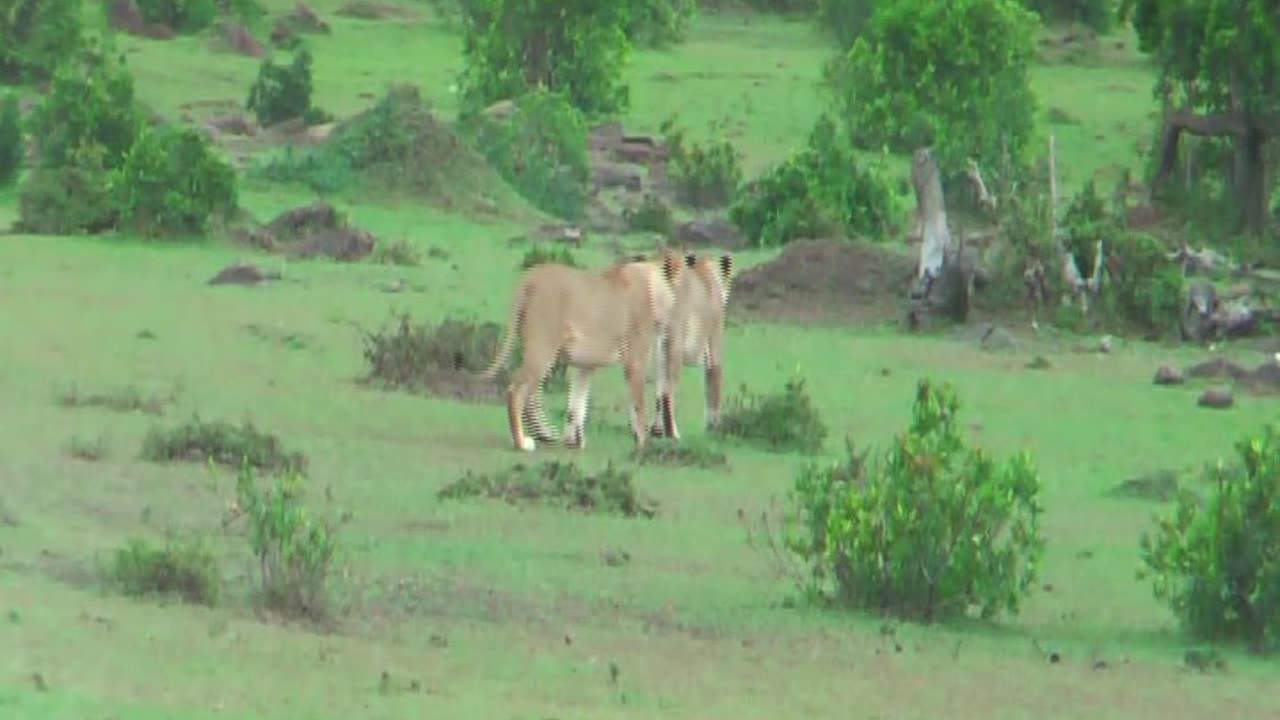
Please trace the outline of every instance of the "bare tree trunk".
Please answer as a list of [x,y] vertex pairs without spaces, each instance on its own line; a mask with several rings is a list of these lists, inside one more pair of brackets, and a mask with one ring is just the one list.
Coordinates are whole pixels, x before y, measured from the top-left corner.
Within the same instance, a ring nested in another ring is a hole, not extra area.
[[919,148],[913,153],[911,176],[917,202],[916,215],[921,228],[921,244],[916,284],[911,294],[913,305],[909,320],[913,328],[918,325],[922,311],[940,311],[949,318],[963,323],[967,318],[973,279],[972,263],[967,261],[962,243],[953,243],[948,227],[943,191],[936,161],[929,148]]

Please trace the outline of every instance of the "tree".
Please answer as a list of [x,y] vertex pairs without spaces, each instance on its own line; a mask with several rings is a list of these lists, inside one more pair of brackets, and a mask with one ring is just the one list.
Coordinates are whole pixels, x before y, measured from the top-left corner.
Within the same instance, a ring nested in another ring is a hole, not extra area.
[[516,97],[539,87],[565,94],[573,105],[589,116],[622,110],[629,104],[629,91],[620,76],[630,46],[624,30],[632,12],[628,3],[586,0],[463,0],[465,68],[459,79],[460,92],[466,105],[472,109]]
[[1014,162],[1021,158],[1034,130],[1036,100],[1029,83],[1029,66],[1035,55],[1034,33],[1039,25],[1036,16],[1016,0],[897,0],[877,5],[868,26],[847,51],[839,54],[826,67],[826,80],[833,91],[840,116],[847,120],[850,133],[860,146],[875,148],[886,146],[896,152],[911,152],[921,146],[932,145],[945,181],[962,173],[967,159],[973,157],[984,168],[1003,167],[1005,151]]
[[82,39],[81,16],[82,0],[0,0],[0,83],[9,84],[44,81],[50,77],[61,60],[78,49]]
[[1233,147],[1232,171],[1228,180],[1238,204],[1240,226],[1252,233],[1262,233],[1266,224],[1267,190],[1263,152],[1266,144],[1280,129],[1280,8],[1274,0],[1124,0],[1120,9],[1121,19],[1132,23],[1139,36],[1139,50],[1152,55],[1159,72],[1154,91],[1164,104],[1164,120],[1160,140],[1158,164],[1151,182],[1153,192],[1159,188],[1176,165],[1179,141],[1183,133],[1228,139]]

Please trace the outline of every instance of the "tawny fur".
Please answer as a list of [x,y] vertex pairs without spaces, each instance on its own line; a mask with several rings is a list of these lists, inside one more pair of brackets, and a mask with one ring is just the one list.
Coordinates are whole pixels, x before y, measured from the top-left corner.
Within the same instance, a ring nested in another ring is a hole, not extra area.
[[605,365],[622,364],[632,398],[632,425],[637,445],[643,445],[645,433],[644,369],[656,339],[665,334],[674,301],[674,290],[684,273],[683,258],[671,252],[658,264],[650,262],[623,262],[598,270],[585,270],[550,262],[532,267],[523,274],[513,294],[506,332],[491,365],[482,375],[492,379],[508,361],[518,333],[522,349],[522,363],[513,373],[507,394],[509,428],[514,446],[520,450],[534,450],[534,440],[524,432],[524,420],[530,420],[535,436],[546,440],[550,432],[541,409],[541,384],[562,353],[569,368],[570,389],[564,441],[567,445],[581,448],[591,374]]

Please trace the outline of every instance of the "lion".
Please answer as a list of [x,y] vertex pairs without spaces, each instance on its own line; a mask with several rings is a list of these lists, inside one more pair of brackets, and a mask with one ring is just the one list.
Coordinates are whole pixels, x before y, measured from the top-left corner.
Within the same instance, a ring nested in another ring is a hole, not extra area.
[[[481,376],[491,380],[508,361],[518,332],[522,350],[522,362],[513,374],[507,390],[507,409],[512,442],[517,450],[534,451],[536,438],[545,441],[555,439],[541,410],[541,385],[559,356],[568,364],[569,386],[564,445],[580,449],[586,446],[584,431],[591,377],[597,369],[617,362],[622,365],[632,400],[631,425],[637,448],[645,442],[645,367],[659,338],[666,335],[677,286],[685,266],[679,254],[667,252],[659,263],[626,261],[595,270],[580,269],[557,263],[544,263],[529,268],[522,275],[513,294],[506,331],[493,361]],[[534,437],[525,434],[524,420],[530,420]]]
[[716,259],[687,252],[685,257],[687,268],[676,284],[675,299],[668,331],[655,345],[653,356],[657,397],[654,424],[650,429],[651,435],[679,440],[680,436],[676,425],[672,391],[678,383],[682,366],[703,366],[705,381],[705,428],[712,431],[719,423],[723,353],[723,330],[733,271],[732,253],[724,252]]

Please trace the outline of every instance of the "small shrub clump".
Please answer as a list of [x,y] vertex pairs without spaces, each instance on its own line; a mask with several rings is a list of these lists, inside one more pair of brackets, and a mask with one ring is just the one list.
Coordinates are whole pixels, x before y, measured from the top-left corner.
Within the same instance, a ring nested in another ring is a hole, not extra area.
[[727,455],[712,444],[697,440],[676,442],[663,438],[650,438],[643,447],[632,451],[631,459],[639,465],[659,465],[673,467],[694,467],[703,469],[724,468],[728,466]]
[[365,381],[378,381],[384,389],[403,388],[411,390],[431,386],[433,374],[441,372],[466,372],[477,373],[485,369],[496,349],[502,330],[496,323],[479,323],[455,318],[446,318],[435,326],[414,323],[406,312],[400,315],[391,329],[365,332],[364,355],[368,368]]
[[1154,531],[1143,534],[1140,542],[1144,567],[1138,577],[1150,577],[1155,597],[1167,603],[1188,634],[1199,640],[1243,642],[1252,652],[1268,652],[1280,644],[1280,503],[1280,424],[1272,424],[1259,436],[1244,438],[1235,445],[1240,461],[1232,466],[1219,462],[1206,473],[1215,487],[1203,504],[1189,490],[1181,489],[1172,514],[1157,519]]
[[657,502],[641,495],[635,487],[631,473],[616,469],[611,462],[598,474],[587,474],[572,462],[549,461],[535,467],[517,464],[502,473],[478,474],[470,471],[438,491],[437,497],[442,500],[482,497],[502,500],[512,504],[523,503],[541,504],[586,512],[652,518],[657,513]]
[[421,265],[423,261],[423,254],[417,246],[406,240],[401,240],[379,242],[375,245],[371,258],[375,263],[407,267],[416,267]]
[[472,145],[518,193],[540,210],[565,219],[574,220],[581,217],[587,200],[587,184],[590,174],[586,141],[586,125],[582,113],[572,106],[565,95],[538,89],[515,98],[510,115],[502,118],[481,114],[465,123],[467,138]]
[[631,0],[626,4],[627,16],[624,27],[626,37],[633,43],[640,46],[659,48],[684,41],[686,35],[688,23],[697,11],[697,0]]
[[309,125],[328,121],[328,115],[311,104],[313,87],[312,74],[312,56],[308,48],[302,47],[295,52],[289,65],[276,65],[270,57],[262,61],[256,78],[250,89],[245,106],[248,111],[253,112],[259,124],[264,127],[286,121],[301,118]]
[[22,167],[24,156],[24,146],[17,95],[9,94],[0,99],[0,189],[9,186],[16,180]]
[[181,540],[170,537],[159,548],[142,539],[132,539],[123,547],[117,549],[103,569],[104,585],[129,596],[177,596],[187,603],[214,606],[221,597],[222,579],[216,559],[199,539]]
[[15,85],[25,83],[40,83],[48,80],[64,59],[78,51],[83,46],[82,0],[7,0],[0,11],[0,84]]
[[705,146],[694,143],[686,145],[684,132],[675,128],[674,120],[667,120],[662,127],[668,151],[668,173],[678,201],[695,208],[718,208],[728,205],[737,192],[743,179],[738,150],[727,140]]
[[1023,451],[1000,463],[978,449],[967,448],[959,432],[958,402],[951,388],[919,382],[910,425],[881,456],[868,463],[866,453],[856,455],[850,445],[846,462],[827,467],[809,465],[798,475],[790,492],[786,549],[807,566],[801,586],[810,599],[927,622],[963,615],[973,605],[985,620],[1002,613],[1016,614],[1037,578],[1046,543],[1039,531],[1041,482],[1030,457]]
[[305,472],[307,464],[306,457],[300,452],[287,452],[275,434],[260,430],[247,420],[238,426],[224,421],[204,421],[195,416],[191,421],[168,430],[153,428],[144,439],[141,458],[153,462],[211,462],[228,467],[237,467],[244,462],[259,470]]
[[860,163],[830,117],[824,114],[817,121],[809,136],[806,147],[744,187],[730,209],[730,218],[753,244],[759,247],[781,246],[796,239],[861,234],[872,239],[882,239],[893,231],[901,200],[885,177],[883,168]]
[[737,396],[729,398],[714,432],[720,436],[737,438],[775,452],[796,451],[810,453],[820,451],[829,431],[813,405],[802,378],[792,378],[787,381],[782,392],[762,395],[752,394],[744,385]]
[[67,159],[66,164],[55,166],[37,165],[27,173],[19,189],[17,231],[35,234],[63,235],[102,232],[115,228],[119,215],[110,188],[110,174],[104,162],[106,153],[102,145],[94,143],[79,146]]
[[574,267],[581,267],[570,249],[562,246],[549,249],[539,245],[535,245],[526,251],[519,265],[520,269],[525,270],[542,263],[558,263]]
[[248,525],[250,546],[259,563],[262,596],[269,607],[286,614],[322,619],[328,611],[327,582],[337,543],[333,527],[313,518],[304,505],[303,475],[294,468],[287,468],[264,483],[255,478],[252,465],[247,458],[241,465],[237,480],[237,500],[239,508]]
[[200,235],[207,231],[212,220],[224,220],[234,212],[238,204],[235,170],[210,146],[206,138],[194,129],[168,126],[145,130],[126,155],[123,164],[112,180],[121,224],[147,237]]
[[631,231],[656,233],[666,236],[670,234],[674,226],[674,217],[671,209],[658,194],[647,192],[637,208],[624,208],[622,214],[624,220]]

